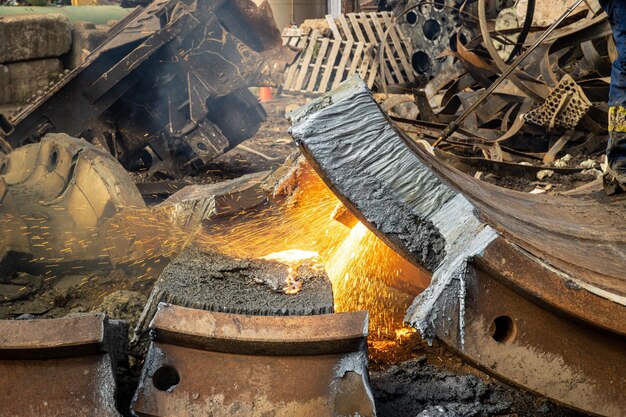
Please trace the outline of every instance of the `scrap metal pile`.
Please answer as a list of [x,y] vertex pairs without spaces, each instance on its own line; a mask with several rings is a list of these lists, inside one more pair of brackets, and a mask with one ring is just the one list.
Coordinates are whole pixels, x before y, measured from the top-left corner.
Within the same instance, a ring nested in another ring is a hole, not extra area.
[[[135,395],[123,409],[115,399],[118,370],[128,358],[126,325],[99,313],[43,321],[26,314],[24,321],[0,320],[0,373],[9,377],[0,381],[1,416],[118,416],[120,412],[143,416],[245,415],[376,416],[375,403],[368,379],[368,312],[336,312],[339,290],[358,300],[371,296],[390,309],[378,283],[399,290],[413,302],[404,319],[430,341],[436,337],[490,374],[578,410],[608,416],[621,416],[626,391],[624,266],[626,262],[623,216],[626,200],[591,191],[582,196],[540,195],[565,178],[596,179],[606,136],[608,78],[614,53],[609,24],[597,5],[578,10],[509,77],[439,149],[431,146],[442,130],[476,99],[545,26],[533,0],[517,6],[506,2],[444,0],[388,2],[392,12],[358,13],[327,20],[329,30],[300,32],[283,42],[301,52],[284,76],[285,92],[325,95],[291,114],[291,134],[310,164],[295,155],[275,172],[259,172],[217,184],[196,184],[149,208],[124,168],[172,177],[201,173],[210,161],[254,134],[266,113],[247,87],[278,84],[282,71],[296,52],[283,47],[266,5],[258,8],[249,0],[157,0],[120,21],[87,60],[11,117],[0,117],[0,288],[13,291],[5,300],[20,300],[72,272],[125,271],[138,282],[137,265],[162,272],[137,318],[131,344],[141,375],[129,391]],[[14,391],[30,393],[33,405],[26,413],[10,395]],[[343,261],[329,268],[311,241]],[[376,239],[377,252],[361,243],[368,232]],[[304,247],[268,251],[287,242]],[[290,232],[308,237],[289,242],[285,230]],[[227,232],[212,227],[220,215]],[[533,194],[507,190],[484,181],[505,185]],[[49,381],[56,370],[66,385]],[[394,255],[404,263],[390,271]],[[350,262],[363,264],[362,270],[348,269]]]
[[[544,192],[554,185],[565,185],[560,192],[601,176],[599,155],[604,151],[606,140],[607,101],[610,78],[611,62],[615,57],[615,50],[607,17],[594,1],[592,8],[579,8],[528,57],[493,94],[462,123],[460,128],[447,142],[434,151],[437,156],[462,171],[502,186],[528,191]],[[436,44],[446,37],[451,41],[446,48],[423,56],[428,62],[424,67],[432,68],[425,83],[414,87],[404,95],[381,98],[383,107],[402,128],[415,139],[424,139],[430,143],[498,77],[527,44],[532,43],[551,22],[544,15],[552,3],[545,3],[533,19],[536,2],[528,0],[524,20],[517,18],[519,6],[499,9],[495,20],[493,7],[484,0],[480,0],[469,6],[435,2],[431,5],[401,2],[393,10],[401,10],[395,24],[410,34],[416,47],[415,37],[427,43],[419,33],[456,16],[461,20],[460,28],[453,33],[438,31],[432,43]],[[383,91],[398,93],[400,85],[383,85]],[[566,8],[564,3],[562,9],[551,12],[560,15]]]
[[39,141],[46,133],[59,132],[98,143],[119,160],[129,171],[144,168],[173,178],[198,172],[210,161],[254,134],[265,116],[264,109],[246,87],[262,85],[275,85],[291,54],[280,46],[280,35],[274,24],[269,5],[259,8],[249,0],[227,1],[198,0],[187,2],[168,0],[159,0],[143,8],[139,7],[111,28],[102,44],[78,67],[35,97],[13,117],[0,116],[0,133],[3,137],[2,151]]
[[[283,43],[302,51],[286,74],[282,89],[289,94],[318,95],[329,91],[357,73],[373,91],[386,94],[377,98],[387,112],[410,136],[430,142],[486,89],[528,45],[532,44],[567,7],[566,3],[508,2],[444,0],[432,1],[405,0],[386,3],[386,10],[378,13],[350,13],[296,29],[288,28],[283,32]],[[616,55],[608,20],[596,1],[589,6],[580,7],[527,58],[461,126],[454,136],[435,152],[438,156],[459,169],[501,186],[535,192],[564,191],[601,177],[601,155],[606,143],[607,100],[612,60]]]

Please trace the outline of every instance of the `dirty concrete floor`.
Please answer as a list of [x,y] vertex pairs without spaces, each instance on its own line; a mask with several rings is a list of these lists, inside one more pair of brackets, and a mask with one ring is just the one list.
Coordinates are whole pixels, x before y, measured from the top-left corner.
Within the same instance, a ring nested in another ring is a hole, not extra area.
[[[583,415],[558,406],[546,400],[525,392],[511,388],[494,380],[466,363],[443,347],[436,344],[431,347],[414,334],[408,338],[370,341],[371,383],[380,417],[505,416],[583,417]],[[154,283],[166,265],[162,263],[153,266],[152,272],[138,281],[134,270],[97,271],[87,276],[71,275],[47,280],[24,276],[16,278],[17,285],[24,287],[12,300],[0,301],[0,319],[11,319],[27,313],[39,318],[52,318],[93,311],[105,311],[114,318],[130,321],[131,329],[137,321]],[[304,101],[286,98],[266,104],[269,117],[255,137],[217,159],[204,174],[197,178],[187,178],[189,182],[211,183],[277,167],[296,149],[287,131],[289,123],[284,117],[284,108]],[[122,410],[127,410],[142,364],[142,351],[138,348],[132,350],[128,362],[120,367],[119,403]],[[37,283],[30,286],[22,285],[25,280]],[[143,181],[142,174],[135,177]]]

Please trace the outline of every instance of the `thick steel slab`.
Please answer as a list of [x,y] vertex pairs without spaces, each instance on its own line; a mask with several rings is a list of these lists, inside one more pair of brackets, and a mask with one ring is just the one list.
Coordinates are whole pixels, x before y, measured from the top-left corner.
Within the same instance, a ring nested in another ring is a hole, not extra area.
[[[334,308],[331,282],[319,261],[314,258],[297,266],[276,260],[240,258],[221,253],[198,244],[188,245],[183,252],[166,267],[154,286],[137,325],[136,332],[139,337],[145,333],[161,302],[198,309],[249,315],[272,316],[308,315],[332,313]],[[293,294],[288,291],[290,279],[295,279],[300,286]]]
[[367,312],[362,312],[347,314],[325,314],[313,316],[260,316],[236,315],[220,313],[208,314],[203,310],[183,308],[170,305],[167,309],[162,303],[150,327],[158,330],[158,341],[188,346],[202,347],[216,351],[247,354],[297,355],[352,352],[360,349],[364,337],[367,333]]
[[120,344],[126,333],[126,326],[110,323],[104,314],[50,320],[10,321],[0,321],[0,417],[120,417],[115,405],[116,386],[115,381],[115,366],[125,348]]
[[[623,369],[606,363],[626,363],[623,341],[626,334],[626,274],[626,225],[623,221],[626,199],[608,199],[601,194],[577,196],[542,196],[509,191],[475,180],[444,164],[396,130],[371,97],[363,83],[355,77],[336,90],[293,113],[292,134],[320,175],[349,208],[376,233],[409,259],[433,273],[432,284],[414,301],[405,318],[427,338],[438,337],[496,376],[576,408],[602,415],[619,415],[625,400],[626,385]],[[481,353],[489,339],[476,330],[476,322],[494,320],[487,308],[513,305],[492,292],[480,295],[490,300],[484,305],[468,295],[476,264],[491,278],[509,289],[520,307],[512,318],[549,330],[543,339],[535,337],[512,338],[507,351],[502,343],[497,367]],[[563,379],[571,382],[568,393],[554,381],[554,374],[544,367],[530,366],[529,356],[537,365],[549,357],[561,364]],[[566,326],[540,326],[541,321],[553,317],[564,318]],[[587,336],[595,338],[593,353],[585,349]],[[527,352],[527,356],[510,354],[512,346]],[[418,223],[412,228],[399,221],[408,218]],[[437,251],[420,250],[435,244],[442,249]],[[598,379],[598,368],[609,373]],[[549,336],[558,339],[550,343]]]
[[49,320],[10,320],[0,321],[0,358],[5,359],[30,358],[37,355],[43,355],[47,358],[99,353],[101,346],[104,342],[104,333],[106,319],[104,315],[87,315],[82,317],[57,319],[53,322]]
[[373,400],[368,384],[366,343],[367,329],[367,312],[335,314],[301,317],[274,317],[248,316],[211,312],[161,304],[153,323],[155,338],[150,347],[139,388],[135,396],[132,407],[135,414],[141,416],[164,416],[179,417],[205,415],[220,416],[357,416],[375,416]]

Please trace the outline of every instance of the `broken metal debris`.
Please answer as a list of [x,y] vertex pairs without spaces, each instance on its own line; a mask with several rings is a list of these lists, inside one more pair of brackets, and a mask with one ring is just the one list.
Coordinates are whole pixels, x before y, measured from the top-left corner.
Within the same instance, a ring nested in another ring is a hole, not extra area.
[[228,214],[232,214],[252,208],[268,200],[268,195],[262,184],[271,175],[270,170],[257,173],[247,174],[235,179],[223,181],[215,184],[203,184],[189,185],[174,194],[161,204],[157,205],[154,209],[168,212],[174,224],[182,228],[189,229],[200,225],[204,221]]
[[188,4],[172,0],[160,0],[138,8],[111,28],[102,44],[78,67],[36,97],[13,118],[0,117],[0,125],[7,143],[13,148],[40,140],[48,132],[62,132],[100,143],[128,169],[151,167],[153,174],[161,173],[176,177],[201,170],[205,164],[254,134],[265,115],[264,110],[247,88],[254,85],[275,85],[292,54],[280,47],[281,40],[268,7],[257,8],[250,0],[227,1],[196,0]]
[[[274,184],[269,184],[271,173],[266,171],[215,184],[186,186],[159,205],[147,209],[141,195],[129,175],[111,155],[84,140],[70,137],[64,134],[48,134],[40,142],[23,146],[0,158],[0,222],[3,232],[0,236],[0,283],[7,283],[18,271],[39,275],[73,274],[122,267],[129,268],[150,258],[175,257],[200,225],[225,215],[231,215],[269,201],[274,193]],[[172,241],[172,248],[162,248],[159,242],[167,238]],[[24,289],[10,297],[30,294]],[[152,223],[159,222],[159,228]]]
[[558,85],[552,90],[542,105],[530,111],[524,115],[525,120],[544,126],[550,131],[556,126],[568,129],[574,129],[585,115],[591,106],[591,103],[585,95],[580,86],[575,83],[571,76],[566,74],[560,81]]
[[623,274],[626,250],[622,217],[614,214],[626,210],[625,199],[608,200],[602,192],[575,196],[549,196],[519,193],[483,183],[447,166],[392,126],[361,81],[355,78],[343,84],[339,89],[293,113],[292,134],[316,169],[348,208],[375,233],[415,263],[433,273],[431,285],[416,298],[405,319],[427,338],[438,338],[493,375],[574,408],[599,415],[620,416],[626,397],[626,347],[624,343],[626,312]]
[[[530,171],[523,177],[530,178],[535,167],[551,169],[549,161],[568,153],[580,160],[598,159],[605,147],[608,93],[612,44],[610,29],[606,17],[594,2],[591,9],[579,9],[537,48],[460,126],[458,130],[442,148],[460,158],[475,158],[484,160],[482,167],[464,168],[466,172],[502,186],[528,190],[535,188],[533,184],[516,181],[516,174],[509,177],[486,166],[497,167],[501,161],[518,165],[517,172]],[[392,110],[390,114],[403,130],[415,139],[433,143],[445,127],[473,104],[498,75],[506,71],[509,61],[520,53],[525,42],[532,44],[542,34],[540,26],[531,26],[535,6],[529,0],[526,16],[518,19],[518,27],[495,31],[492,20],[504,3],[494,6],[490,1],[480,0],[459,12],[458,7],[441,2],[403,9],[407,2],[394,2],[396,8],[403,11],[436,10],[442,16],[455,10],[462,19],[463,27],[475,28],[473,37],[468,37],[443,54],[449,64],[434,73],[434,77],[424,84],[407,86],[402,92],[413,100],[398,106],[396,95],[382,98],[383,105]],[[593,175],[571,177],[559,183],[561,176],[552,180],[553,192],[559,192],[594,179]],[[405,17],[397,16],[397,26],[406,27]],[[537,5],[539,15],[545,12],[546,4]],[[576,175],[581,170],[568,173]],[[505,9],[510,14],[513,10]]]
[[[159,303],[164,302],[186,307],[215,311],[253,315],[305,315],[333,313],[333,296],[331,283],[320,261],[310,254],[293,262],[283,259],[291,254],[275,254],[274,259],[242,259],[219,253],[213,250],[191,245],[167,266],[155,284],[137,327],[137,333],[140,337],[146,330],[156,311]],[[297,292],[292,291],[295,280],[298,284]]]
[[126,323],[108,319],[104,314],[45,320],[0,320],[0,404],[0,417],[43,417],[120,417],[115,404],[116,392],[115,370],[117,363],[126,357]]
[[210,414],[216,416],[246,416],[270,414],[276,416],[357,416],[372,417],[376,415],[367,372],[367,312],[328,314],[299,317],[248,316],[191,309],[161,303],[150,326],[153,331],[154,339],[150,346],[141,380],[132,405],[133,411],[140,416],[193,416]]

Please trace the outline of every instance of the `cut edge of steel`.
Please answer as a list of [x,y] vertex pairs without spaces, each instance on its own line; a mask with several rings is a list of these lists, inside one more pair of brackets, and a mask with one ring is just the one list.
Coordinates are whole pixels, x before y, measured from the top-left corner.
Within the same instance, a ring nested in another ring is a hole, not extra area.
[[[437,337],[494,376],[573,408],[600,415],[619,416],[626,397],[626,298],[623,292],[623,269],[626,264],[626,245],[624,225],[615,213],[626,211],[626,199],[607,199],[602,192],[583,196],[540,196],[506,190],[481,182],[445,165],[402,134],[381,110],[362,81],[355,77],[332,92],[290,114],[293,123],[291,133],[310,163],[344,204],[376,234],[415,264],[433,273],[431,285],[415,299],[406,316],[406,321],[418,329],[427,340]],[[491,293],[499,293],[507,302],[494,302]]]
[[153,340],[150,346],[138,389],[133,400],[132,409],[138,416],[154,416],[177,415],[181,417],[203,414],[237,416],[258,415],[271,411],[277,416],[308,415],[350,415],[375,416],[373,397],[369,386],[367,370],[367,337],[368,315],[366,311],[310,316],[251,316],[194,309],[161,303],[151,325]]
[[54,417],[62,415],[69,417],[90,416],[121,417],[116,408],[116,395],[115,372],[116,364],[125,353],[126,323],[108,320],[105,314],[91,314],[71,318],[24,320],[0,320],[0,374],[4,376],[0,380],[0,417],[19,415],[23,417]]

